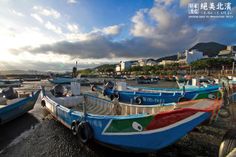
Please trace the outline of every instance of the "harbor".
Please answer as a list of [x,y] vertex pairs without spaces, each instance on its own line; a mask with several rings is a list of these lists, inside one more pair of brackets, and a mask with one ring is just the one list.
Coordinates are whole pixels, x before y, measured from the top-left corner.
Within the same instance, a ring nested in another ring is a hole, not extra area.
[[[70,130],[64,127],[59,122],[54,120],[50,113],[41,106],[41,100],[39,99],[35,105],[34,109],[30,111],[26,114],[16,119],[11,122],[1,126],[0,132],[2,136],[1,140],[0,151],[3,156],[54,156],[55,152],[59,156],[76,156],[79,154],[83,154],[86,156],[118,156],[122,155],[129,156],[217,156],[219,147],[223,136],[228,129],[234,127],[236,121],[232,117],[226,118],[222,118],[218,117],[217,121],[209,125],[202,125],[196,128],[188,134],[175,143],[157,152],[147,153],[129,153],[125,151],[119,151],[105,147],[95,142],[88,145],[81,144],[78,139],[73,136]],[[33,91],[40,88],[40,84],[50,89],[53,85],[48,80],[42,80],[39,82],[25,82],[21,90],[26,91]],[[151,87],[173,88],[177,86],[176,82],[171,82],[163,80]],[[81,92],[91,92],[91,88],[88,86],[81,86]],[[129,84],[133,85],[137,85],[137,82],[133,81],[129,81]],[[235,111],[235,104],[233,110],[233,114]]]
[[0,157],[72,157],[76,156],[91,157],[108,157],[112,156],[147,157],[236,157],[236,52],[236,1],[230,0],[199,1],[187,0],[131,0],[127,1],[113,0],[53,0],[27,1],[1,0],[0,5],[0,45]]

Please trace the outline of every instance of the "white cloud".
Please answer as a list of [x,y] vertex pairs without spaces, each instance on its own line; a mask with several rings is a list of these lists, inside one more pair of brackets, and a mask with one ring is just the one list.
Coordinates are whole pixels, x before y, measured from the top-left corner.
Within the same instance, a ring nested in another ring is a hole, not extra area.
[[22,17],[25,16],[24,14],[13,9],[13,10],[10,11],[15,15]]
[[41,23],[44,23],[43,19],[37,14],[33,13],[30,15],[35,19]]
[[145,14],[146,14],[148,10],[146,9],[142,9],[138,11],[137,11],[135,16],[132,16],[134,17],[130,20],[134,23],[132,28],[131,30],[131,34],[133,34],[135,36],[151,36],[153,32],[153,28],[146,23],[145,18]]
[[101,37],[102,36],[111,37],[117,35],[121,32],[121,28],[125,25],[124,24],[114,25],[105,27],[100,29],[98,28],[93,28],[93,30],[87,33],[79,33],[79,27],[77,33],[76,30],[77,30],[76,26],[78,27],[77,25],[73,26],[72,24],[68,24],[67,27],[71,32],[72,33],[63,34],[65,35],[67,40],[70,41],[85,41],[94,40]]
[[73,4],[77,3],[77,0],[67,0],[67,3]]
[[62,34],[62,31],[60,27],[56,26],[50,22],[48,20],[46,24],[45,25],[45,26],[47,29],[52,31],[58,34]]
[[190,0],[180,0],[180,6],[182,7],[187,6],[190,2]]
[[44,8],[41,6],[34,6],[33,9],[34,10],[39,14],[43,15],[44,16],[48,16],[52,17],[56,19],[60,18],[61,14],[57,11],[51,8]]
[[79,28],[78,25],[74,24],[67,24],[67,28],[70,32],[74,33],[78,33],[79,32]]
[[175,15],[174,13],[167,10],[166,8],[162,7],[153,7],[150,11],[149,13],[152,19],[153,18],[156,22],[157,24],[159,29],[169,29],[169,28],[173,23],[176,19],[175,20]]
[[120,33],[121,29],[121,27],[124,25],[120,24],[122,25],[114,25],[103,28],[102,31],[103,32],[108,35],[116,35]]
[[158,5],[163,5],[161,6],[165,5],[169,5],[174,1],[172,0],[155,0],[155,4]]

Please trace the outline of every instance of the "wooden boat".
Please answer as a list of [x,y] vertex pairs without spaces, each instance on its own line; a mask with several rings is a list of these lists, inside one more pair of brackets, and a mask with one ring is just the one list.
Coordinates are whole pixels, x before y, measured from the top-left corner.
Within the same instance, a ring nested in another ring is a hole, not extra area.
[[41,104],[60,122],[72,131],[73,134],[78,136],[81,142],[86,143],[92,140],[96,141],[104,145],[117,149],[136,152],[153,152],[161,149],[175,142],[185,135],[194,128],[215,114],[222,102],[221,100],[199,100],[187,102],[175,103],[160,105],[147,106],[137,105],[132,105],[121,103],[117,101],[111,101],[99,98],[95,96],[86,94],[72,97],[54,97],[51,92],[42,90],[43,95]]
[[18,79],[0,79],[0,88],[11,87],[20,87],[22,84],[22,80]]
[[112,100],[114,97],[118,98],[120,102],[143,105],[151,105],[165,103],[178,102],[190,100],[194,100],[206,98],[214,99],[220,95],[221,95],[219,88],[214,86],[212,87],[201,88],[193,90],[187,91],[189,90],[183,91],[185,90],[155,90],[135,88],[126,87],[126,85],[123,85],[120,87],[115,88],[111,85],[107,84],[105,87],[99,86],[92,86],[92,90],[94,91],[98,91]]
[[91,83],[90,82],[88,79],[72,78],[73,77],[53,77],[52,79],[48,79],[49,81],[50,82],[54,84],[60,84],[64,85],[68,84],[68,85],[72,83],[70,82],[74,82],[76,80],[78,83],[79,81],[82,86],[90,86]]
[[2,97],[1,99],[0,97],[0,124],[3,124],[8,122],[22,115],[32,109],[33,109],[35,102],[36,102],[40,92],[40,90],[38,90],[31,95],[26,97],[21,97],[9,100],[6,99]]
[[142,77],[138,77],[137,79],[136,77],[136,82],[139,84],[157,84],[158,83],[158,79],[156,78]]
[[184,88],[190,90],[194,90],[199,88],[203,88],[212,86],[220,88],[218,87],[221,87],[217,84],[215,84],[215,80],[210,79],[203,77],[199,77],[201,78],[194,78],[190,80],[188,80],[185,82],[181,82],[177,81],[177,84],[181,90],[182,89]]
[[[155,92],[160,91],[158,92],[165,91],[174,91],[172,92],[179,91],[183,91],[183,88],[167,88],[153,87],[137,86],[127,86],[127,89],[143,91],[157,91]],[[214,90],[214,89],[216,90],[220,89],[221,86],[217,85],[201,86],[195,86],[192,88],[190,84],[190,86],[186,85],[185,87],[185,91],[194,91],[200,89],[205,89],[203,88],[207,89],[206,88]]]
[[221,78],[221,83],[224,83],[224,85],[231,89],[231,92],[234,93],[236,92],[236,77],[230,77],[226,78]]
[[48,79],[49,81],[50,82],[54,84],[69,84],[74,80],[72,79],[76,79],[69,76],[65,76],[63,77],[53,77],[52,79]]
[[29,78],[25,78],[22,80],[27,81],[41,81],[41,78],[36,77],[32,78],[34,77],[30,78],[29,76]]

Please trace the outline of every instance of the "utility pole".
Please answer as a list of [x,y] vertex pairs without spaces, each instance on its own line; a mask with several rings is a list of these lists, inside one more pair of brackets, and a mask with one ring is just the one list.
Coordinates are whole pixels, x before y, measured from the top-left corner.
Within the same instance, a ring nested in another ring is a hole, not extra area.
[[232,67],[232,74],[234,74],[235,64],[234,60],[233,62]]
[[224,66],[222,64],[222,76],[224,73]]
[[191,65],[190,67],[190,76],[192,72],[192,70]]

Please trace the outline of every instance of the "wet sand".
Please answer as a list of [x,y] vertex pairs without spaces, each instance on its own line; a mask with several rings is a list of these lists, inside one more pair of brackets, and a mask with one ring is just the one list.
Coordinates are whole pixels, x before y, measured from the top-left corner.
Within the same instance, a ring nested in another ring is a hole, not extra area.
[[[4,125],[0,126],[0,156],[13,157],[36,156],[34,157],[43,156],[47,156],[52,157],[57,156],[61,157],[72,156],[80,156],[87,157],[94,156],[98,157],[105,156],[109,157],[112,156],[143,156],[162,156],[167,157],[190,156],[206,156],[215,157],[218,153],[218,147],[224,134],[228,128],[232,127],[231,124],[231,119],[218,119],[217,122],[207,126],[203,125],[198,127],[190,133],[172,145],[155,153],[143,154],[130,153],[113,150],[100,145],[94,142],[88,145],[84,145],[79,142],[77,138],[73,136],[70,130],[66,128],[60,123],[54,120],[48,112],[40,106],[40,100],[38,100],[33,110],[26,114]],[[170,82],[154,85],[157,86],[167,87],[169,86],[173,87],[176,83]],[[89,90],[89,87],[82,87],[83,91]],[[26,90],[32,85],[33,84],[24,86]],[[49,86],[45,81],[40,84],[43,84]],[[33,83],[36,89],[35,83]]]

